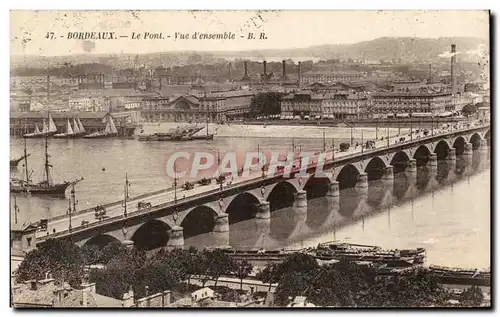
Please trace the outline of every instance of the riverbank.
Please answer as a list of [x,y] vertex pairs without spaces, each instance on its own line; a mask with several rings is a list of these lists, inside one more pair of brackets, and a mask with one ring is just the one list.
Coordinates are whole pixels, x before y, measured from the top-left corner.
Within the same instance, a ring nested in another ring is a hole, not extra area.
[[[374,139],[377,135],[380,137],[388,134],[392,136],[397,135],[399,131],[403,134],[409,133],[410,129],[394,127],[390,128],[382,128],[373,126],[369,127],[358,127],[354,128],[346,127],[313,126],[299,125],[273,125],[241,124],[237,123],[225,124],[211,124],[208,125],[209,133],[215,133],[215,137],[219,138],[223,137],[240,138],[306,138],[321,139],[324,137],[329,140],[334,138],[339,139],[350,139],[352,137],[356,139]],[[163,122],[165,123],[145,123],[143,127],[143,134],[166,132],[171,129],[188,125],[187,123]],[[199,134],[207,133],[204,128]]]

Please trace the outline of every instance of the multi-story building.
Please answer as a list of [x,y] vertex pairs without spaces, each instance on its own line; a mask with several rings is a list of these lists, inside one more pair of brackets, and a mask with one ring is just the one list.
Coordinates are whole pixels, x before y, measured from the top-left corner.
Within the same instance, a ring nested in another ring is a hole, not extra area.
[[318,117],[322,115],[322,106],[323,96],[320,94],[315,94],[311,92],[298,92],[298,93],[286,95],[281,100],[281,117],[284,119],[291,119],[296,118],[296,116],[313,118]]
[[322,118],[341,119],[358,119],[363,116],[367,108],[368,104],[368,98],[365,96],[360,94],[339,93],[331,95],[325,96],[322,102]]
[[411,114],[418,113],[422,115],[426,114],[430,116],[439,114],[444,112],[452,106],[452,93],[412,92],[392,92],[390,93],[378,93],[372,95],[372,106],[370,111],[372,115],[377,117],[392,116],[399,114]]
[[254,95],[254,92],[244,91],[230,91],[199,95],[183,95],[172,98],[162,97],[151,97],[143,99],[142,108],[142,116],[147,121],[193,121],[204,122],[208,117],[210,122],[222,121],[245,116],[250,110],[251,101]]
[[311,72],[307,73],[301,74],[300,79],[300,84],[323,83],[348,82],[361,80],[367,77],[367,72]]
[[69,109],[72,111],[109,111],[109,104],[107,104],[106,99],[98,97],[99,98],[90,98],[75,98],[69,99]]

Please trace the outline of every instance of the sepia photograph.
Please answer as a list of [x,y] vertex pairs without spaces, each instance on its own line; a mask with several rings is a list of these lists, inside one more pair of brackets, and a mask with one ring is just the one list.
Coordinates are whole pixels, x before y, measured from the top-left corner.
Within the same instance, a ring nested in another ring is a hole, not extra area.
[[28,308],[399,308],[491,308],[492,214],[490,59],[490,10],[404,10],[400,11],[270,10],[250,11],[10,10],[9,150],[10,162],[10,306],[16,310]]

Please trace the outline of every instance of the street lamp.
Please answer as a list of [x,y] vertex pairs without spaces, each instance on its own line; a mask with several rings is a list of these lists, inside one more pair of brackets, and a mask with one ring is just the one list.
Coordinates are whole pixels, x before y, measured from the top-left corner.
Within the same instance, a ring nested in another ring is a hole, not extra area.
[[124,201],[122,205],[122,206],[124,209],[124,216],[127,217],[127,203],[129,196],[129,189],[130,183],[128,180],[128,175],[126,172],[126,177],[124,189]]
[[71,206],[71,198],[69,198],[68,201],[68,208],[69,222],[68,231],[71,232],[72,228],[71,215],[72,211]]
[[17,203],[16,196],[14,196],[14,208],[15,224],[19,223],[18,222],[18,218],[19,206],[18,208]]

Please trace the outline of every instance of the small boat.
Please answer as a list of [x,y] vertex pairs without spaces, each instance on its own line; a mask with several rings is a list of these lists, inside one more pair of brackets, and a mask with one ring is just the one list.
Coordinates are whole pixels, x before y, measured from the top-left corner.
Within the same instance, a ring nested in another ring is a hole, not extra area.
[[443,267],[434,265],[430,265],[429,270],[439,279],[441,283],[448,284],[466,285],[489,286],[491,285],[491,273],[490,269],[483,270],[477,269],[467,269],[457,268]]
[[[77,135],[74,130],[71,126],[69,119],[67,121],[66,132],[53,135],[54,138],[73,138]],[[74,128],[78,128],[77,126]],[[75,131],[78,132],[78,131],[79,130]]]
[[24,150],[25,154],[24,156],[25,164],[25,179],[11,179],[10,184],[10,192],[17,193],[27,193],[36,195],[40,194],[57,195],[64,195],[67,188],[68,187],[77,183],[83,180],[83,178],[71,182],[69,181],[65,181],[61,183],[57,183],[53,182],[50,171],[51,166],[49,162],[48,145],[48,135],[46,135],[45,150],[45,167],[44,171],[45,177],[41,182],[37,183],[33,183],[31,179],[30,174],[28,171],[28,164],[26,150],[26,140],[24,146],[25,146]]
[[35,126],[35,131],[32,133],[28,133],[23,135],[24,138],[43,138],[47,136],[51,136],[57,133],[57,129],[49,111],[48,116],[48,127],[45,119],[43,119],[43,126],[42,131],[39,130],[38,125],[37,123]]
[[107,121],[106,122],[106,125],[105,130],[96,132],[89,134],[85,135],[84,138],[108,138],[117,136],[118,134],[115,124],[111,115],[107,114],[103,120]]
[[312,252],[313,257],[320,260],[338,260],[345,259],[358,262],[358,261],[371,262],[381,264],[385,264],[389,267],[406,267],[424,263],[425,256],[425,248],[420,248],[412,250],[384,250],[380,247],[374,246],[333,242],[335,243],[321,244]]
[[81,122],[79,117],[78,116],[75,123],[75,119],[73,117],[73,123],[74,127],[76,127],[79,129],[73,129],[77,136],[77,137],[84,136],[87,134],[84,127]]

